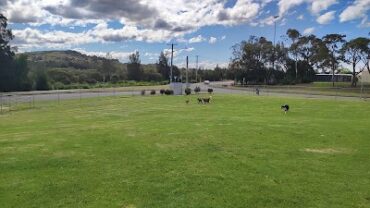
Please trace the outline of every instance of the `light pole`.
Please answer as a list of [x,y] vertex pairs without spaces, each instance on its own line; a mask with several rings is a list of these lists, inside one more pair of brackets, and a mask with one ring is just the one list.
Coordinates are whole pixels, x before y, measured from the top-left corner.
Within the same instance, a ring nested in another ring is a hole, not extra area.
[[273,68],[275,71],[275,60],[276,58],[275,59],[276,51],[275,49],[276,45],[276,34],[277,26],[276,22],[279,17],[277,14],[275,17],[274,15],[274,38],[273,53]]

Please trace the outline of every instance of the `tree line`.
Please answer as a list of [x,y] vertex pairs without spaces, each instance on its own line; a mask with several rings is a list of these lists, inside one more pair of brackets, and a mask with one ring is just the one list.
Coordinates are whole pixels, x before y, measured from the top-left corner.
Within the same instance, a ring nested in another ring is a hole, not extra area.
[[316,73],[331,73],[334,87],[334,75],[341,71],[340,65],[345,63],[351,66],[352,82],[352,86],[356,86],[358,74],[365,70],[370,71],[370,67],[369,63],[370,59],[370,39],[365,37],[360,37],[345,41],[346,35],[336,34],[329,34],[320,38],[314,35],[304,36],[294,29],[289,29],[284,38],[286,41],[279,42],[275,44],[264,37],[251,36],[248,40],[232,46],[232,56],[229,68],[235,79],[239,81],[254,84],[258,83],[269,84],[287,84],[308,83],[314,81],[314,77]]

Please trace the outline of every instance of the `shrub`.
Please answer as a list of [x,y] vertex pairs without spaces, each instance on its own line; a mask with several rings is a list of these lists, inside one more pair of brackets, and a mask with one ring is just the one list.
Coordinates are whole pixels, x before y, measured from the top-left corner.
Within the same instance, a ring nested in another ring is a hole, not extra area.
[[141,94],[143,97],[146,93],[146,91],[144,90],[143,91],[142,89]]
[[191,89],[190,88],[186,88],[185,90],[185,94],[188,95],[192,94],[191,93]]
[[165,89],[165,94],[168,95],[173,95],[174,93],[174,91],[172,90],[167,89],[166,91]]
[[163,89],[161,89],[160,92],[161,95],[165,94],[165,90]]
[[39,72],[36,77],[35,84],[35,89],[38,90],[49,90],[50,88],[48,81],[48,78],[45,72]]
[[55,90],[62,90],[66,88],[66,87],[63,83],[59,82],[55,82],[57,83],[54,83],[53,88]]
[[156,90],[151,90],[150,94],[153,95],[157,94],[156,93]]
[[196,93],[200,93],[201,89],[198,85],[196,88],[195,86],[194,92]]
[[211,88],[209,88],[208,91],[208,93],[212,94],[213,93],[213,89]]

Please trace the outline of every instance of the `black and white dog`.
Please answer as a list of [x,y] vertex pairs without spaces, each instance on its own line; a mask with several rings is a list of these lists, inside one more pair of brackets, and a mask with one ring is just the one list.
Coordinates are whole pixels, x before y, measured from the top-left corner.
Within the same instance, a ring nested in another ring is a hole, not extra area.
[[288,106],[290,105],[286,104],[281,106],[281,110],[283,110],[286,114],[288,112],[290,107]]
[[212,96],[208,97],[210,98],[197,98],[198,102],[198,104],[210,104],[212,99]]

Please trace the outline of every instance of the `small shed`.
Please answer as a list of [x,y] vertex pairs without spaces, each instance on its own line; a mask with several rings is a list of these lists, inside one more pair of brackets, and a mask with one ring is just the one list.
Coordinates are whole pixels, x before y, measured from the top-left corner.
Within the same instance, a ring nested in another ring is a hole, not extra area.
[[[335,74],[334,77],[334,81],[337,82],[351,82],[352,80],[352,75],[350,74]],[[332,74],[316,74],[315,77],[315,81],[318,82],[332,82]]]
[[359,81],[359,82],[366,83],[370,83],[370,74],[368,70],[366,70],[362,72],[358,75]]
[[183,83],[179,82],[172,82],[170,85],[170,89],[173,90],[175,96],[176,95],[182,95],[183,91]]

